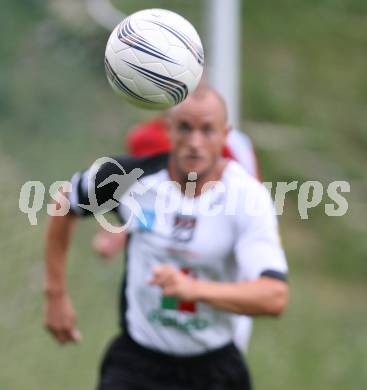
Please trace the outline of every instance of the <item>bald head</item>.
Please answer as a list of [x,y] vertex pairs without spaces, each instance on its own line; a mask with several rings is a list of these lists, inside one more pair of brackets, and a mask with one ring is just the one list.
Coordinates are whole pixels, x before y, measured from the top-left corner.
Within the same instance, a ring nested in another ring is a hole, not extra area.
[[209,110],[215,113],[221,123],[225,126],[227,125],[228,117],[227,107],[223,98],[217,91],[206,84],[206,82],[200,82],[198,86],[182,103],[178,105],[173,107],[167,111],[167,116],[168,118],[178,112],[183,111],[191,110],[195,111],[195,108],[202,105],[206,106],[207,110]]
[[196,172],[199,177],[208,177],[209,173],[216,169],[218,163],[225,143],[228,131],[227,122],[227,113],[226,106],[222,97],[213,89],[205,85],[200,85],[185,101],[169,110],[167,113],[167,120],[172,149],[171,156],[172,165],[183,177],[189,172]]

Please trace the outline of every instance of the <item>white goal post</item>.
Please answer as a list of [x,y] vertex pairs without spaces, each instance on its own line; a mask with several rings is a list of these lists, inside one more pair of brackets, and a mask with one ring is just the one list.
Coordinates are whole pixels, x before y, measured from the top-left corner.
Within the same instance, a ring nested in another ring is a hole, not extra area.
[[205,0],[206,12],[204,12],[204,21],[207,26],[208,52],[207,58],[210,83],[220,92],[225,99],[227,103],[229,111],[229,119],[232,126],[238,127],[240,123],[239,105],[240,101],[240,42],[241,0]]

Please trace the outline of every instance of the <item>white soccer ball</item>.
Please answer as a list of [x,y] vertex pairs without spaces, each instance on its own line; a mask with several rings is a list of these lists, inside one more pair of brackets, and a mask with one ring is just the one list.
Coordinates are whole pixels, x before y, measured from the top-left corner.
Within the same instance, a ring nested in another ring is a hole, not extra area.
[[105,67],[108,80],[113,89],[134,104],[148,109],[166,109],[182,102],[197,86],[202,76],[204,61],[204,54],[200,38],[192,24],[176,13],[161,9],[147,9],[135,13],[123,20],[112,32],[108,41],[105,54]]

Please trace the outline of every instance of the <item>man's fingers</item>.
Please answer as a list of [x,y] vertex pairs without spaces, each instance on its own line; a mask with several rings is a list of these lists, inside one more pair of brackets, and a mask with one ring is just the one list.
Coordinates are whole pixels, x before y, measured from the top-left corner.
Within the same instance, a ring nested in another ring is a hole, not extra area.
[[56,329],[49,327],[48,330],[51,335],[61,344],[62,344],[66,343],[68,338],[66,332],[60,329]]
[[76,343],[81,341],[81,334],[78,329],[72,328],[54,328],[50,326],[46,326],[47,329],[56,340],[62,344],[64,344],[70,342],[76,342]]
[[66,330],[60,331],[56,333],[55,334],[56,339],[62,344],[71,343],[76,343],[80,341],[81,340],[81,336],[79,331],[74,329],[70,330]]
[[155,275],[159,275],[163,274],[172,273],[176,272],[176,269],[169,265],[163,265],[165,266],[160,266],[153,268],[153,274]]
[[44,324],[49,333],[61,344],[73,342],[79,342],[81,338],[80,332],[76,328],[76,316],[70,301],[67,295],[59,295],[61,296],[48,297],[46,302]]
[[77,343],[81,340],[81,336],[80,332],[76,329],[72,328],[74,329],[70,329],[63,332],[62,335],[65,340],[66,343]]
[[153,269],[153,277],[149,283],[153,285],[160,285],[160,286],[164,285],[169,282],[172,281],[177,271],[171,266],[160,266],[162,267],[157,267]]
[[170,285],[166,286],[163,290],[163,295],[168,296],[172,296],[176,295],[177,291],[176,292],[176,287],[173,285]]
[[172,280],[173,276],[169,273],[161,273],[163,274],[156,275],[150,282],[150,284],[155,285],[163,286],[170,282]]
[[64,330],[59,333],[60,341],[60,342],[64,344],[68,343],[72,341],[71,336],[71,332],[68,330]]
[[73,329],[71,333],[71,337],[73,342],[77,342],[77,343],[81,341],[82,337],[80,331],[76,329]]

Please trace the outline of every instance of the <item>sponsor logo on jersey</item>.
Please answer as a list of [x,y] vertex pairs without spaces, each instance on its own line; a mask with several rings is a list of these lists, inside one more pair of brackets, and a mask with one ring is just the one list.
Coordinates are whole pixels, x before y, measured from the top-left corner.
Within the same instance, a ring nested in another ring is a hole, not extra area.
[[148,318],[149,322],[153,324],[158,324],[165,327],[173,327],[183,332],[188,333],[192,331],[199,331],[207,329],[211,324],[209,320],[196,316],[192,315],[188,317],[186,316],[182,317],[182,313],[175,311],[167,311],[163,309],[154,309],[149,313]]
[[197,221],[196,217],[188,215],[178,214],[176,214],[174,222],[173,233],[172,232],[173,237],[176,241],[187,242],[191,241],[192,240]]
[[[209,320],[201,317],[197,310],[197,306],[195,302],[185,301],[173,296],[162,296],[161,299],[159,308],[151,310],[148,316],[148,319],[151,323],[158,324],[165,327],[174,327],[186,333],[190,333],[192,331],[197,331],[206,329],[211,325]],[[181,271],[186,274],[195,277],[195,274],[187,268],[182,268]]]

